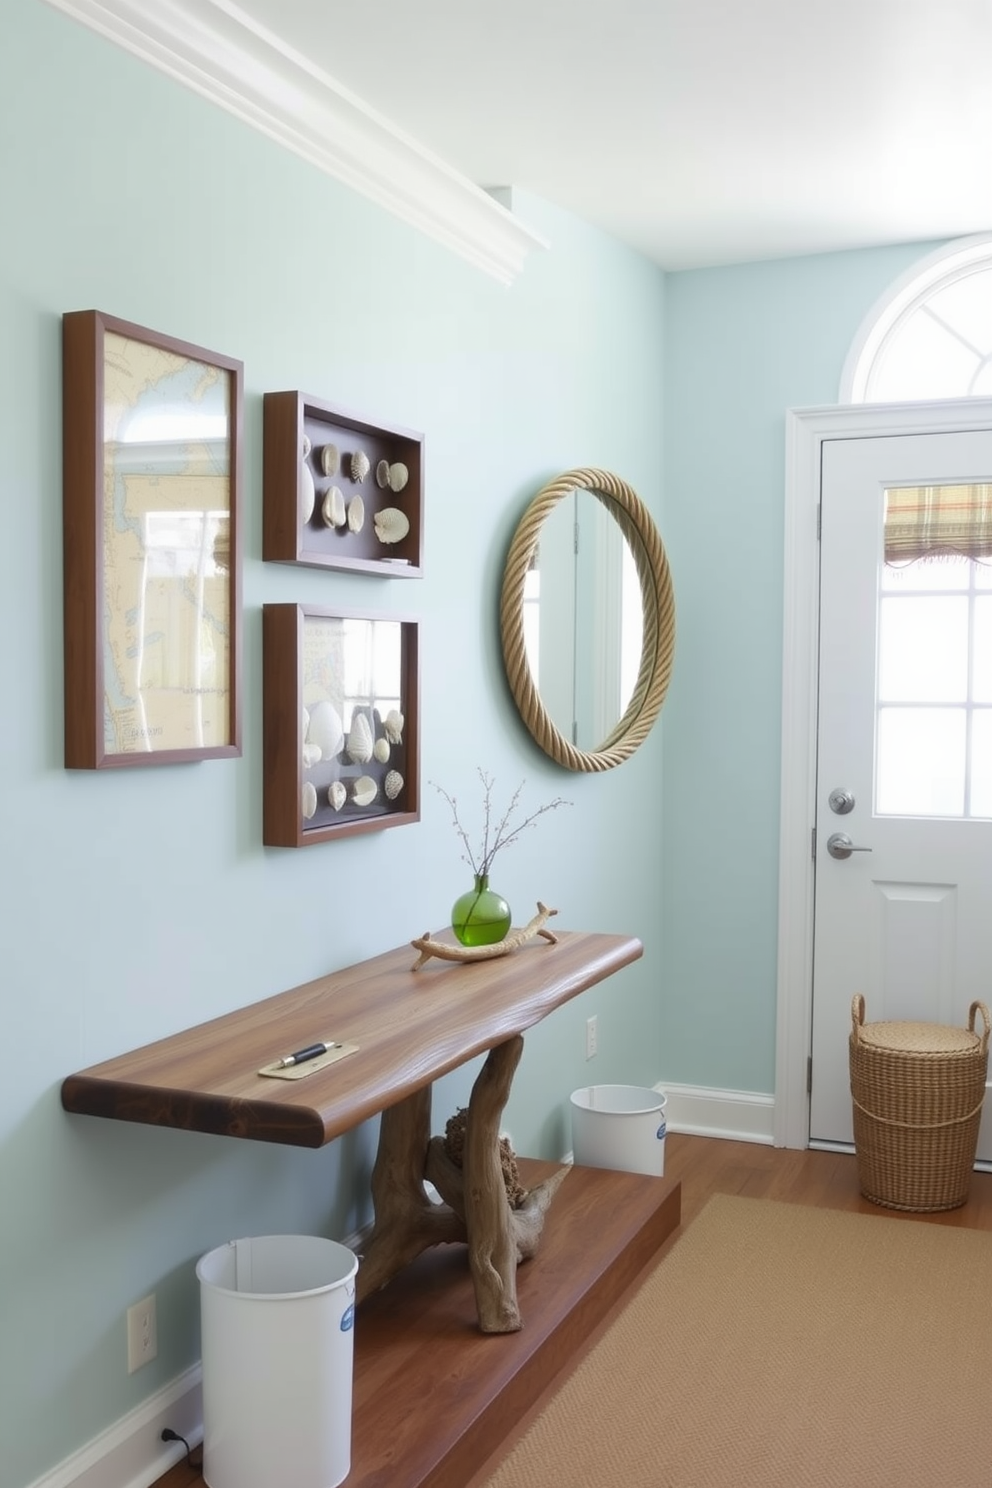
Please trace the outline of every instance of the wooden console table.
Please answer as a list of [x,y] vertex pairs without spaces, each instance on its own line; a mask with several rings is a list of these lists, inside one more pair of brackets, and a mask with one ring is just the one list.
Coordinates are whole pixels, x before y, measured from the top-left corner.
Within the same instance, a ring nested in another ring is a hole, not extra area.
[[[467,1241],[480,1327],[485,1332],[513,1332],[521,1326],[516,1289],[516,1264],[535,1250],[545,1210],[566,1168],[530,1193],[521,1209],[510,1208],[500,1166],[498,1125],[523,1048],[522,1034],[554,1009],[643,955],[637,938],[587,932],[558,932],[557,944],[532,943],[502,958],[465,964],[431,961],[414,973],[415,951],[409,944],[66,1077],[61,1103],[70,1112],[299,1146],[320,1147],[378,1113],[382,1116],[378,1152],[372,1176],[374,1223],[358,1274],[358,1300],[375,1291],[426,1248],[443,1242]],[[481,1053],[488,1054],[470,1097],[461,1170],[456,1169],[430,1130],[432,1081]],[[267,1078],[257,1071],[281,1056],[325,1038],[356,1045],[357,1051],[296,1081]],[[427,1177],[446,1201],[432,1204],[424,1189]]]

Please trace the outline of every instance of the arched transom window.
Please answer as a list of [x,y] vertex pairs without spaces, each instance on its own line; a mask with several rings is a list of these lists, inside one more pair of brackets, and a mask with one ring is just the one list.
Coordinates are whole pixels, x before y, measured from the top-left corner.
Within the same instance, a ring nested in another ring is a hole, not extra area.
[[867,316],[851,349],[842,376],[840,399],[841,403],[900,402],[968,396],[992,396],[992,234],[983,234],[946,246],[917,264],[897,281]]

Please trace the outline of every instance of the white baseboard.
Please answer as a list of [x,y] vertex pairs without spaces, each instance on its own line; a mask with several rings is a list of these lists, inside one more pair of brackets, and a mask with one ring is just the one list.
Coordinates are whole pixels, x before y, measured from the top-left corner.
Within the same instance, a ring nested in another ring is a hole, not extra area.
[[142,1403],[52,1470],[36,1480],[29,1488],[148,1488],[186,1455],[182,1442],[162,1442],[161,1429],[169,1427],[185,1438],[191,1448],[202,1440],[202,1367],[197,1363]]
[[681,1085],[662,1081],[656,1083],[654,1088],[667,1096],[666,1120],[669,1131],[773,1145],[774,1097],[766,1094]]

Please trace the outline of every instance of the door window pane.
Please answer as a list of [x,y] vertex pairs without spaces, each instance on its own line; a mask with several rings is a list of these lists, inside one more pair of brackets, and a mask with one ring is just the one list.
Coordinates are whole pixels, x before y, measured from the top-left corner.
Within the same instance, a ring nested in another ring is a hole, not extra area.
[[980,710],[975,712],[972,722],[972,750],[971,815],[975,817],[992,818],[992,710]]
[[878,693],[880,702],[963,702],[967,696],[968,628],[968,601],[966,597],[935,596],[921,597],[900,596],[882,599],[880,616]]
[[992,703],[992,595],[977,596],[974,605],[974,646],[972,692],[974,700],[979,703]]
[[879,711],[877,749],[876,810],[881,815],[938,816],[960,816],[964,813],[966,764],[965,745],[966,710],[962,708],[896,708],[883,706]]

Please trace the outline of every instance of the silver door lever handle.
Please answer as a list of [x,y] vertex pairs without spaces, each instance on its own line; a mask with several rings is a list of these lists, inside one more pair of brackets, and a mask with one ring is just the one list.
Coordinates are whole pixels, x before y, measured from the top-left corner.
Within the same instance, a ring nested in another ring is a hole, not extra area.
[[826,844],[829,855],[837,860],[846,860],[853,852],[871,852],[872,848],[855,846],[851,838],[845,833],[838,832],[831,835]]

